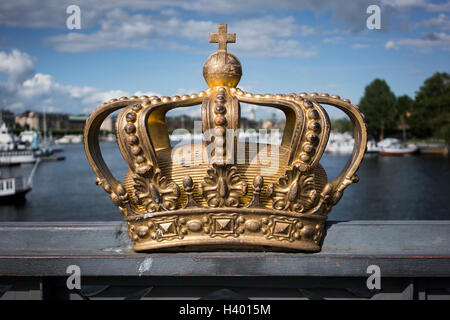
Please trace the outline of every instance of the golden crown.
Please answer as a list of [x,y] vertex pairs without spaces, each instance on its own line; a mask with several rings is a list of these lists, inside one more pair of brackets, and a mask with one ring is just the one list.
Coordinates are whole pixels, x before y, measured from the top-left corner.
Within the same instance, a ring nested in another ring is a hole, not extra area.
[[[101,104],[91,115],[86,124],[84,137],[85,151],[96,176],[95,183],[102,186],[125,217],[135,251],[170,250],[290,250],[319,251],[327,215],[331,209],[340,199],[345,188],[359,179],[355,174],[364,155],[367,137],[364,119],[357,106],[337,95],[319,94],[254,94],[242,91],[237,86],[242,74],[241,62],[227,51],[227,43],[235,42],[236,34],[227,34],[227,25],[219,25],[218,32],[209,36],[210,42],[218,43],[218,51],[207,58],[203,68],[203,75],[210,88],[197,94],[168,97],[124,97]],[[345,112],[353,122],[355,143],[352,156],[340,175],[329,183],[326,174],[319,162],[328,141],[330,126],[328,115],[320,104],[335,106]],[[240,103],[244,103],[277,108],[285,114],[286,122],[280,144],[241,142],[239,136],[241,114]],[[170,109],[201,105],[202,130],[206,137],[203,142],[171,147],[165,115]],[[129,167],[123,182],[115,179],[103,160],[98,141],[99,129],[104,119],[113,112],[123,108],[116,121],[116,135],[120,150]]]

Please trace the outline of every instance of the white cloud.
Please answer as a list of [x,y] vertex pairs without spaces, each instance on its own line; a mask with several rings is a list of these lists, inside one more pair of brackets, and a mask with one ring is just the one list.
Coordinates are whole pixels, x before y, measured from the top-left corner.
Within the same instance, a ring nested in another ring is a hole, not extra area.
[[186,95],[190,95],[198,92],[202,90],[195,89],[191,89],[179,88],[175,91],[175,95],[180,95],[178,96]]
[[396,41],[390,40],[388,41],[387,41],[385,45],[385,49],[398,49],[398,47],[395,42]]
[[175,49],[186,49],[186,46],[182,46],[163,40],[170,37],[175,36],[192,40],[207,40],[208,32],[212,31],[217,25],[210,21],[198,21],[192,20],[184,21],[175,16],[171,17],[154,15],[155,16],[141,15],[143,14],[130,15],[122,10],[116,9],[109,12],[104,19],[100,21],[100,30],[89,33],[72,32],[65,34],[49,37],[44,40],[47,44],[54,46],[56,50],[64,52],[79,52],[123,48],[153,48],[159,46],[163,46]]
[[[110,0],[106,1],[94,0],[75,0],[71,1],[51,0],[41,0],[37,6],[33,0],[0,1],[0,25],[39,28],[55,28],[67,31],[66,26],[67,13],[66,9],[69,4],[76,4],[81,8],[82,30],[71,37],[75,40],[84,35],[86,31],[98,30],[97,26],[115,11],[126,12],[128,16],[134,18],[126,21],[124,16],[113,21],[113,24],[121,24],[125,22],[131,27],[129,31],[146,34],[150,30],[146,28],[153,22],[143,21],[142,28],[134,28],[139,25],[133,19],[139,19],[137,12],[144,12],[152,19],[160,22],[153,27],[160,30],[168,28],[169,33],[172,29],[171,19],[193,13],[200,17],[209,14],[225,17],[225,22],[231,23],[235,21],[235,17],[251,17],[257,13],[261,16],[269,12],[273,14],[284,12],[310,12],[320,15],[331,13],[332,20],[346,26],[346,29],[356,32],[366,30],[366,17],[365,10],[371,4],[379,5],[384,4],[382,19],[383,29],[387,27],[390,17],[389,12],[393,10],[401,10],[406,7],[404,1],[395,1],[391,5],[389,1],[379,0],[358,0],[349,5],[347,0],[250,0],[194,0],[190,1],[174,0],[154,0],[150,1],[132,0]],[[196,27],[200,28],[202,36],[204,28],[194,20],[194,25],[189,28],[180,28],[179,31],[183,36],[197,34]],[[302,35],[313,33],[317,31],[303,25],[300,29]],[[430,6],[430,8],[446,8],[442,5]],[[105,41],[101,33],[95,35]],[[428,4],[424,1],[417,1],[421,3]],[[140,45],[134,42],[135,47]],[[114,47],[114,43],[109,45]]]
[[[199,51],[198,46],[194,42],[207,43],[208,33],[216,31],[216,22],[228,22],[230,31],[238,34],[237,44],[232,46],[230,50],[244,55],[274,57],[281,56],[310,57],[318,54],[317,46],[308,45],[307,39],[298,38],[317,34],[328,35],[322,42],[326,44],[337,44],[344,43],[343,39],[337,35],[347,32],[358,32],[366,29],[366,7],[371,4],[382,5],[382,31],[388,31],[392,15],[405,13],[413,7],[430,11],[450,11],[450,1],[435,4],[425,0],[360,0],[348,5],[348,0],[246,0],[194,0],[190,2],[175,0],[171,1],[157,0],[148,1],[128,0],[112,0],[106,1],[84,0],[65,1],[55,0],[44,0],[37,6],[30,0],[16,0],[0,2],[0,25],[42,28],[52,27],[62,29],[64,33],[46,38],[44,42],[62,52],[81,52],[101,50],[112,50],[120,48],[166,48],[170,50]],[[337,26],[338,33],[328,30],[321,30],[321,26],[314,27],[298,24],[292,16],[278,18],[276,12],[311,11],[319,15],[331,13],[332,19],[345,27]],[[65,22],[68,16],[65,11],[68,4],[80,5],[82,18],[82,30],[67,31]],[[439,17],[423,22],[429,25],[448,29],[448,17],[442,13]],[[187,19],[182,17],[191,16],[192,11],[196,17],[203,17],[214,12],[214,17],[220,16],[226,21],[211,21],[206,18]],[[260,18],[254,18],[255,11],[259,13]],[[263,16],[270,12],[274,16]],[[284,50],[279,47],[283,45],[287,46]],[[363,47],[355,44],[356,49]]]
[[364,15],[361,15],[361,8],[367,8],[368,4],[379,4],[381,0],[360,0],[348,6],[348,0],[280,0],[276,1],[270,0],[194,0],[190,1],[172,0],[154,0],[150,1],[132,0],[110,0],[106,1],[96,0],[41,0],[38,5],[32,0],[0,1],[0,25],[41,28],[65,28],[65,22],[67,18],[66,9],[68,5],[75,4],[81,8],[82,24],[84,28],[91,27],[103,18],[110,10],[121,9],[135,12],[140,10],[157,12],[167,16],[175,16],[179,10],[204,14],[230,15],[238,13],[244,13],[286,11],[300,11],[309,10],[321,14],[327,11],[332,11],[334,19],[349,24],[358,24],[357,29],[363,29]]
[[23,53],[16,49],[13,49],[9,55],[5,52],[0,52],[0,73],[6,73],[8,76],[11,84],[15,83],[24,79],[32,73],[34,66],[34,62],[32,58],[27,54]]
[[384,5],[390,6],[398,8],[402,8],[419,7],[424,7],[427,5],[426,1],[422,0],[384,0],[382,1]]
[[438,17],[432,18],[428,20],[423,21],[420,25],[421,26],[433,28],[438,28],[444,30],[450,30],[450,19],[443,13],[441,13]]
[[335,45],[344,44],[346,42],[344,38],[342,37],[337,36],[335,37],[328,37],[323,39],[323,43],[326,44],[330,44]]
[[34,59],[27,54],[18,50],[13,50],[9,53],[0,51],[0,73],[5,73],[8,77],[8,82],[0,82],[0,108],[7,108],[18,112],[26,110],[33,110],[42,111],[44,107],[49,111],[55,111],[67,113],[75,113],[90,112],[101,103],[109,100],[115,98],[134,95],[138,96],[145,95],[150,96],[159,94],[151,91],[145,92],[138,91],[132,94],[128,92],[120,90],[103,90],[92,87],[80,87],[67,85],[63,85],[55,81],[51,75],[40,73],[34,73]]
[[308,36],[315,33],[314,29],[310,27],[297,25],[293,16],[289,16],[284,18],[276,18],[272,16],[263,16],[263,17],[241,20],[232,24],[234,32],[238,32],[239,35],[243,35],[247,37],[257,37],[263,34],[272,37]]
[[318,50],[316,46],[310,47],[302,45],[299,41],[290,39],[288,40],[282,40],[272,39],[262,35],[256,38],[244,38],[236,47],[235,51],[241,55],[261,57],[290,57],[309,58],[318,54]]
[[317,33],[313,28],[296,24],[295,19],[291,16],[282,19],[278,19],[271,16],[242,20],[232,24],[230,27],[230,32],[236,32],[238,36],[237,42],[233,47],[232,51],[240,55],[270,57],[296,57],[307,58],[318,54],[317,47],[308,46],[291,37],[306,36]]
[[420,52],[424,53],[428,53],[432,51],[432,48],[440,48],[446,50],[450,49],[450,35],[444,32],[435,32],[427,34],[421,38],[403,38],[396,40],[391,40],[385,43],[385,49],[397,49],[401,47],[405,47],[412,48]]
[[434,3],[424,0],[382,0],[383,5],[399,9],[403,9],[420,8],[430,11],[450,11],[450,3],[449,1],[441,3]]
[[151,91],[145,91],[147,92],[140,91],[136,91],[134,94],[134,95],[139,97],[142,96],[149,96],[147,97],[156,96],[162,96],[160,95],[162,94]]
[[[172,50],[199,50],[192,47],[165,40],[174,37],[200,41],[206,43],[208,39],[208,34],[216,30],[217,24],[211,21],[183,20],[176,16],[162,19],[158,16],[147,16],[139,14],[131,16],[121,10],[114,10],[108,14],[104,21],[100,21],[100,30],[90,33],[71,33],[49,37],[45,39],[46,43],[54,46],[56,50],[66,52],[78,52],[124,48],[149,48],[162,47]],[[317,55],[317,48],[303,45],[298,41],[290,38],[315,34],[316,30],[310,27],[296,24],[293,17],[278,19],[271,16],[242,20],[229,25],[229,32],[238,33],[238,40],[231,50],[242,55],[254,56],[285,57],[291,56],[300,57],[309,57]]]
[[351,45],[351,48],[356,49],[363,49],[373,47],[369,44],[365,43],[356,43]]
[[36,73],[32,78],[28,79],[23,82],[22,87],[19,93],[22,97],[31,99],[38,96],[46,96],[51,91],[55,89],[59,89],[57,84],[54,83],[51,76],[46,74]]

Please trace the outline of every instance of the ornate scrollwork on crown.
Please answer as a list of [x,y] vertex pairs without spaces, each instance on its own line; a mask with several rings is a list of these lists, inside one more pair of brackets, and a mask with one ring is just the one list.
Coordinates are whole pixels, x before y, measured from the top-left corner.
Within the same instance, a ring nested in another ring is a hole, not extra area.
[[151,168],[144,173],[133,175],[134,187],[134,200],[137,204],[145,206],[147,212],[154,212],[164,210],[174,210],[176,207],[177,201],[180,195],[180,190],[178,186],[175,182],[169,181],[166,177],[162,175],[161,170],[157,168],[149,167]]
[[100,186],[109,194],[112,201],[119,209],[123,214],[126,214],[126,207],[129,202],[128,195],[125,190],[125,189],[122,184],[118,183],[115,189],[115,190],[107,183],[106,179],[100,178],[101,177],[96,177],[94,181],[95,184]]
[[314,186],[315,177],[309,166],[299,163],[294,165],[292,170],[287,170],[285,175],[279,178],[279,183],[269,184],[267,191],[267,196],[273,198],[273,208],[277,210],[288,210],[301,213],[315,206],[318,202],[320,198]]
[[239,175],[237,167],[229,164],[221,164],[213,163],[211,168],[207,169],[208,176],[205,177],[203,182],[199,185],[199,192],[206,200],[207,205],[210,207],[238,207],[240,203],[240,198],[247,194],[247,184]]

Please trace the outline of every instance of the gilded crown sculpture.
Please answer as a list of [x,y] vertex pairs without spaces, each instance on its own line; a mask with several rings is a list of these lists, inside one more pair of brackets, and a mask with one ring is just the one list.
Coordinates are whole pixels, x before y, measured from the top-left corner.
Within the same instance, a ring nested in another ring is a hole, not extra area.
[[[242,67],[237,57],[227,51],[227,44],[236,42],[236,35],[227,33],[227,25],[219,25],[217,33],[208,35],[211,43],[218,43],[218,51],[209,56],[203,65],[203,74],[209,88],[196,94],[168,97],[124,97],[101,104],[91,115],[86,123],[84,138],[85,153],[96,175],[95,183],[105,190],[123,215],[128,227],[128,232],[135,251],[237,250],[300,251],[320,251],[328,212],[338,203],[346,187],[358,180],[356,172],[364,155],[367,139],[364,117],[350,100],[324,93],[256,94],[243,91],[237,87],[242,75]],[[319,162],[329,139],[330,121],[321,104],[334,106],[346,113],[353,123],[355,144],[350,159],[335,180],[328,181],[327,175]],[[280,144],[256,143],[239,140],[241,113],[241,103],[277,108],[284,113],[286,121]],[[165,113],[175,108],[191,107],[201,105],[201,131],[208,137],[199,142],[171,147]],[[129,168],[123,182],[116,180],[102,158],[98,137],[101,125],[105,118],[118,109],[123,109],[117,117],[116,126],[117,143]]]

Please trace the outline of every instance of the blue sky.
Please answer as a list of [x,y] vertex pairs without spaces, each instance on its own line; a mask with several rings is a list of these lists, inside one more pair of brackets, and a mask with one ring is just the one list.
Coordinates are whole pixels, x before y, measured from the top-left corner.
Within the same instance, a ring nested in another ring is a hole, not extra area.
[[[243,65],[243,76],[238,87],[254,93],[327,92],[349,98],[358,104],[366,85],[376,78],[385,79],[396,95],[408,94],[412,97],[426,78],[437,72],[450,72],[450,1],[402,0],[335,1],[323,0],[258,0],[238,1],[232,0],[156,1],[62,1],[58,0],[36,1],[17,0],[0,3],[0,106],[18,113],[28,110],[49,111],[79,114],[88,113],[104,101],[126,95],[171,95],[197,92],[208,88],[202,76],[203,62],[218,46],[208,43],[208,32],[216,32],[218,23],[228,23],[228,32],[236,33],[237,43],[228,45],[229,51],[237,55]],[[370,30],[366,27],[367,7],[373,3],[381,7],[381,30]],[[66,8],[72,4],[79,5],[81,12],[81,30],[69,30],[66,26],[67,15]],[[340,113],[332,112],[331,117],[341,117]]]

